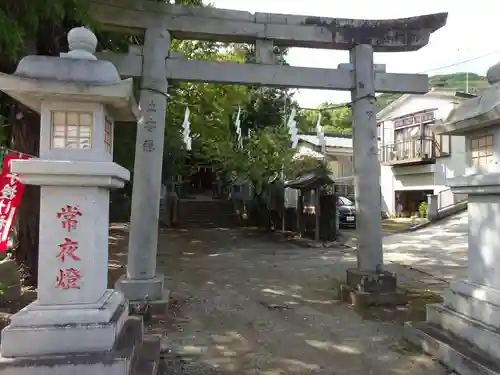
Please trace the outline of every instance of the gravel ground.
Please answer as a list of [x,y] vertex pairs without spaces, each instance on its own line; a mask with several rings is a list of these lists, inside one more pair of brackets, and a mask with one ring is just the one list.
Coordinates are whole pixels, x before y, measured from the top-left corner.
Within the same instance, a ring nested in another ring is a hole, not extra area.
[[[423,318],[422,311],[415,313],[408,309],[381,309],[370,311],[361,317],[348,306],[335,299],[334,286],[343,277],[347,267],[355,265],[355,251],[344,248],[300,248],[279,237],[248,230],[165,230],[161,235],[158,269],[170,278],[168,287],[172,290],[171,308],[166,316],[156,317],[148,331],[161,336],[164,353],[163,373],[179,375],[232,374],[326,374],[330,375],[353,374],[393,375],[400,374],[425,375],[443,375],[448,372],[431,358],[407,346],[401,338],[403,320]],[[423,282],[423,273],[393,264],[388,267],[397,272],[401,283],[424,291],[431,285],[438,291],[446,286],[437,282]]]

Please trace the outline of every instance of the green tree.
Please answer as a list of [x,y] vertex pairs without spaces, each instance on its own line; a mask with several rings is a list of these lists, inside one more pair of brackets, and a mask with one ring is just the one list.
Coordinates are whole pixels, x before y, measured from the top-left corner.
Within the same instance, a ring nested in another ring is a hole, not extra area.
[[[191,132],[193,138],[191,156],[198,160],[206,160],[222,167],[225,159],[228,155],[228,145],[235,143],[233,119],[240,105],[248,100],[248,88],[243,86],[186,82],[184,83],[174,83],[169,89],[170,98],[168,106],[167,125],[168,133],[173,135],[168,141],[171,149],[183,147],[180,135],[186,107],[189,107]],[[243,62],[243,56],[237,51],[228,50],[225,46],[219,43],[183,41],[172,46],[175,50],[183,53],[186,57],[201,60],[217,60],[237,62]],[[168,172],[170,176],[177,173],[172,167]],[[168,164],[172,164],[172,160],[164,160]],[[177,135],[179,141],[173,141]],[[176,142],[177,147],[169,142]]]
[[315,111],[308,110],[302,111],[299,118],[300,128],[306,131],[315,131],[319,112],[321,115],[321,124],[325,133],[351,134],[352,130],[352,113],[349,107],[339,107],[337,105],[330,103],[322,103]]
[[[270,126],[273,127],[283,124],[285,119],[290,113],[293,107],[298,108],[298,104],[293,98],[292,90],[281,88],[254,86],[250,86],[247,100],[242,107],[242,111],[241,126],[243,134],[247,135],[249,130],[255,130],[265,128]],[[244,56],[244,62],[251,64],[256,62],[255,45],[245,45],[235,44],[232,48]],[[277,64],[283,65],[287,66],[286,57],[288,50],[284,48],[275,47],[274,52]]]

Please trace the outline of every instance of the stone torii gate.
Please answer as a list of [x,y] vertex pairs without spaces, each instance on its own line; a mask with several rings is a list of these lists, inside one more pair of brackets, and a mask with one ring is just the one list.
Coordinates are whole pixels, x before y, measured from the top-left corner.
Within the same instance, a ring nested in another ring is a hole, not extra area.
[[[128,34],[145,35],[143,47],[132,46],[127,54],[101,53],[97,57],[113,62],[123,77],[141,77],[140,102],[142,117],[138,123],[127,274],[116,285],[130,301],[163,299],[163,276],[156,274],[157,235],[168,80],[189,81],[351,91],[353,118],[353,134],[358,250],[358,270],[348,271],[348,283],[355,288],[363,278],[366,292],[395,292],[395,275],[379,278],[383,271],[383,257],[381,224],[380,169],[378,155],[375,92],[425,94],[428,90],[428,76],[421,74],[394,74],[385,72],[385,66],[374,66],[374,52],[394,52],[415,51],[427,45],[431,34],[446,24],[447,14],[443,13],[393,20],[359,20],[248,12],[211,8],[196,8],[144,0],[92,0],[93,16],[108,29]],[[256,44],[257,64],[242,64],[227,62],[190,60],[169,51],[171,38]],[[273,46],[344,50],[350,51],[350,63],[341,65],[336,69],[324,69],[275,65]],[[367,284],[378,285],[377,289],[366,288]],[[377,279],[378,283],[365,283]]]

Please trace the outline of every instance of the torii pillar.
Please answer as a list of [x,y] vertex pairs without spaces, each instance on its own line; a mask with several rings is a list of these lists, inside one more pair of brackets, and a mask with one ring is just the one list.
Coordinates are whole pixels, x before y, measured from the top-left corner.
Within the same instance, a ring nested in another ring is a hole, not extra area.
[[353,74],[354,87],[351,91],[353,126],[353,135],[355,190],[357,254],[357,268],[347,270],[346,284],[341,286],[341,297],[358,307],[376,304],[398,305],[407,303],[406,296],[398,291],[396,275],[384,270],[381,218],[380,179],[380,164],[378,154],[377,121],[376,116],[377,110],[375,92],[375,79],[376,71],[385,70],[383,67],[374,65],[374,47],[370,44],[357,44],[350,51],[350,64],[338,66],[342,69],[349,67]]
[[168,291],[164,291],[164,275],[156,273],[156,261],[158,241],[158,229],[160,204],[166,109],[168,84],[165,68],[165,62],[169,52],[170,44],[170,37],[169,32],[160,27],[153,27],[146,30],[143,51],[144,58],[140,96],[140,104],[141,116],[137,125],[136,152],[134,167],[130,233],[128,251],[128,258],[126,274],[117,281],[116,286],[133,305],[139,301],[145,301],[161,307],[168,301]]

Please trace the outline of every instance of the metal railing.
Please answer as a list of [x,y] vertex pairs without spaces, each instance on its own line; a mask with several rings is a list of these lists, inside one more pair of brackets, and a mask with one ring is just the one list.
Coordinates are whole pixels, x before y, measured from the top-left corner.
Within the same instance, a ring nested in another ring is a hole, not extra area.
[[416,160],[420,160],[433,159],[440,155],[439,149],[434,138],[420,138],[418,139],[413,139],[395,142],[395,143],[381,145],[379,157],[382,163],[393,163]]

